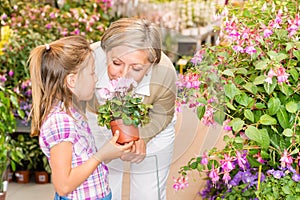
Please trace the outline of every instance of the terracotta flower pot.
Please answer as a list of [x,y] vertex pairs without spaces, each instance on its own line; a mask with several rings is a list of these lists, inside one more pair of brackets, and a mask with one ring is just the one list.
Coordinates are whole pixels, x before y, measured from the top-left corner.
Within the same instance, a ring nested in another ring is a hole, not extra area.
[[28,183],[30,178],[30,172],[29,170],[25,170],[23,171],[17,171],[15,174],[17,178],[17,183]]
[[0,200],[5,200],[6,198],[6,192],[0,192]]
[[49,183],[49,174],[45,171],[35,171],[35,182],[38,184],[42,184]]
[[122,119],[118,119],[110,122],[112,132],[113,136],[117,129],[118,130],[120,134],[118,140],[116,141],[120,144],[129,143],[127,142],[135,141],[139,140],[139,132],[138,128],[133,125],[131,125],[129,126],[124,124]]

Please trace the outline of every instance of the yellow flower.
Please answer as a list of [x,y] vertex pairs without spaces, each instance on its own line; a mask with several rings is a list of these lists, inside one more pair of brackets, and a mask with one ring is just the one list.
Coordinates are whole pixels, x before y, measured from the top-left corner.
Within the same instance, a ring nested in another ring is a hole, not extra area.
[[12,30],[11,30],[9,26],[2,26],[1,29],[0,47],[0,55],[3,55],[4,54],[2,50],[2,49],[6,43],[8,43],[11,33]]

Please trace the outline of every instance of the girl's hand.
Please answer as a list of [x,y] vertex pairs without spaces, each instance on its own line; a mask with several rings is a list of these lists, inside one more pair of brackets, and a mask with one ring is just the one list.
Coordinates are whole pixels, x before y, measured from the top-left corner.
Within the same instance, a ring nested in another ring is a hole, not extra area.
[[127,143],[123,145],[118,144],[116,141],[118,140],[119,136],[119,132],[118,129],[110,141],[107,142],[95,155],[99,161],[109,162],[111,160],[121,157],[122,154],[123,156],[123,153],[127,153],[130,152],[133,145],[133,142]]

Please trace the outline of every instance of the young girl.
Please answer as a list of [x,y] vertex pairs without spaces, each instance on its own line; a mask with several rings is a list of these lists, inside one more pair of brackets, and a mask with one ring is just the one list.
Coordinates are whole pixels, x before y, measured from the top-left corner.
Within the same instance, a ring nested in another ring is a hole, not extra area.
[[104,162],[120,157],[123,153],[131,150],[132,142],[122,146],[117,144],[118,133],[98,151],[85,117],[85,102],[89,100],[93,97],[94,89],[97,79],[94,72],[94,56],[89,44],[86,39],[80,36],[72,36],[60,39],[49,44],[36,47],[31,53],[29,59],[30,73],[32,85],[33,108],[32,115],[32,136],[39,136],[39,140],[41,148],[49,160],[52,172],[52,178],[56,193],[55,200],[62,199],[82,200],[86,199],[93,200],[106,200],[111,199],[111,192],[108,183],[108,170]]

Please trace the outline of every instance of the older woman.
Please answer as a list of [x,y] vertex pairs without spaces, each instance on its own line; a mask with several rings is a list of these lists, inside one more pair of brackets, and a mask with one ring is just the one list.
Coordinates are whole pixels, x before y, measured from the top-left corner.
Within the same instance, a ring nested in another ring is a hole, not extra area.
[[[116,21],[107,29],[102,38],[101,42],[95,43],[91,45],[95,52],[96,71],[98,78],[97,88],[105,87],[111,79],[115,79],[122,77],[133,78],[138,84],[136,89],[136,93],[143,97],[143,102],[154,105],[150,112],[151,122],[145,126],[139,128],[139,132],[141,139],[135,142],[132,151],[119,159],[113,161],[108,164],[110,172],[110,184],[112,188],[113,199],[120,200],[122,196],[122,180],[124,169],[123,161],[130,161],[130,200],[150,200],[158,199],[162,200],[166,199],[166,183],[172,158],[175,130],[174,126],[176,118],[174,112],[176,93],[176,72],[172,63],[169,59],[162,51],[161,35],[157,27],[152,23],[144,19],[124,18]],[[97,127],[96,114],[89,113],[88,118],[93,133],[100,148],[105,139],[111,138],[111,132],[103,128]]]

